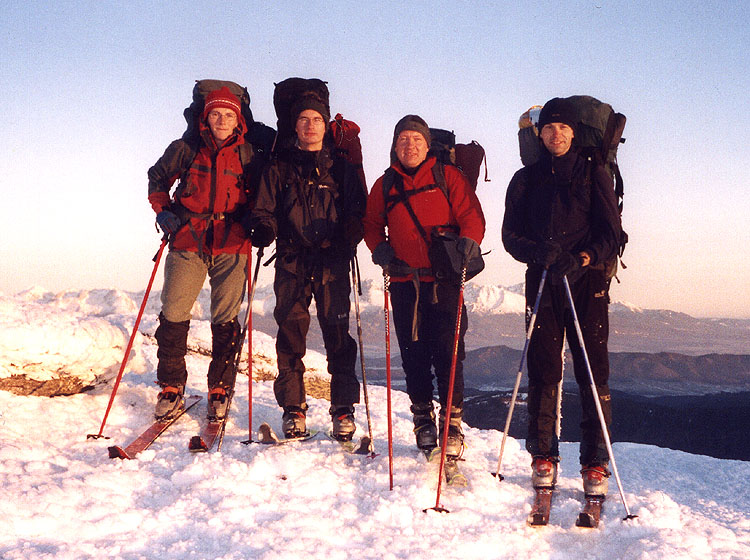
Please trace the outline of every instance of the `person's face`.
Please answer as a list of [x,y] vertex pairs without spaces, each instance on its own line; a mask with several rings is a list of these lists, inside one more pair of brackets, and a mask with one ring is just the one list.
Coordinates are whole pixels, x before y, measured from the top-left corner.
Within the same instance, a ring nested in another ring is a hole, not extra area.
[[540,135],[544,145],[551,154],[556,157],[560,157],[568,152],[571,146],[574,135],[573,129],[565,123],[548,123],[542,128]]
[[232,135],[237,124],[237,115],[233,110],[221,107],[210,111],[207,117],[208,126],[214,138],[218,143],[222,143]]
[[406,168],[414,168],[420,165],[426,158],[428,150],[428,145],[423,135],[416,131],[407,130],[400,133],[396,141],[395,150],[396,155],[402,165]]
[[324,136],[326,131],[326,122],[322,115],[316,111],[311,109],[306,109],[300,113],[297,119],[295,128],[300,149],[307,151],[317,151],[322,148]]

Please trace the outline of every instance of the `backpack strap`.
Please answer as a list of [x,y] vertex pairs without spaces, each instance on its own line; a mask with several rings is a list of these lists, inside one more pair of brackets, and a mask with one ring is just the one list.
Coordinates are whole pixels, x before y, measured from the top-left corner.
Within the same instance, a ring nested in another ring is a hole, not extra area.
[[[452,206],[448,192],[444,169],[445,164],[438,161],[432,168],[434,183],[417,189],[412,190],[406,193],[403,187],[403,178],[393,168],[389,168],[385,171],[382,183],[386,224],[387,222],[387,216],[393,208],[400,202],[406,203],[407,199],[423,192],[431,190],[435,187],[439,188],[445,196],[452,211]],[[389,194],[395,185],[397,193],[393,195]]]

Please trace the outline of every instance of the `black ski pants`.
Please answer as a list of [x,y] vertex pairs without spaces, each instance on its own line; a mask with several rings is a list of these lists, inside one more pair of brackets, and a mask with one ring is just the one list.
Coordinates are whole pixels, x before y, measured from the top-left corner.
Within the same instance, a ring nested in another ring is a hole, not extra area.
[[350,293],[349,270],[349,260],[338,257],[326,259],[288,253],[277,256],[274,286],[276,301],[274,316],[279,328],[276,343],[279,374],[274,384],[274,392],[279,406],[298,406],[306,401],[303,376],[305,369],[302,359],[306,352],[306,339],[310,322],[309,307],[314,296],[317,314],[326,352],[329,372],[331,376],[331,404],[338,406],[349,406],[359,402],[360,387],[355,372],[357,344],[349,334]]
[[[528,400],[529,427],[526,448],[534,456],[556,457],[560,454],[555,430],[557,411],[558,384],[562,377],[563,342],[566,337],[573,357],[575,377],[579,387],[582,407],[580,461],[582,465],[607,464],[608,456],[583,354],[570,310],[564,284],[548,280],[545,285],[543,295],[528,350],[529,393]],[[601,406],[608,429],[611,423],[611,401],[608,383],[609,375],[608,341],[609,329],[608,315],[609,293],[609,282],[602,271],[590,269],[570,284],[572,294]],[[542,271],[530,269],[526,276],[527,326],[536,297]]]
[[[432,367],[437,381],[439,399],[441,406],[445,407],[447,403],[449,381],[454,345],[456,317],[460,286],[430,282],[419,282],[419,297],[417,302],[417,289],[414,282],[390,282],[390,290],[394,324],[406,379],[407,392],[413,404],[432,403],[434,391]],[[468,327],[468,318],[464,304],[459,334],[452,404],[453,408],[462,408],[464,393],[463,361],[465,357],[464,336]],[[413,323],[416,314],[416,340],[414,340]]]

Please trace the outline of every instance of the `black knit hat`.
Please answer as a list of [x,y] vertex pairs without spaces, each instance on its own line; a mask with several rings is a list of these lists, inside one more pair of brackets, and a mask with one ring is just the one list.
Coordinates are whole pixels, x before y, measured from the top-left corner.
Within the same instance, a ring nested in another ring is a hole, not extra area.
[[575,107],[568,99],[562,98],[554,98],[545,103],[540,113],[537,128],[540,132],[546,124],[555,123],[562,123],[568,125],[575,133],[578,120],[578,113]]
[[311,109],[319,113],[323,117],[326,122],[330,121],[330,110],[324,102],[318,95],[311,93],[306,93],[293,104],[291,110],[291,114],[292,124],[296,123],[298,117],[304,110]]
[[396,141],[401,133],[404,131],[415,131],[419,133],[423,136],[429,147],[431,144],[431,136],[429,127],[425,121],[419,115],[406,115],[397,123],[394,130],[393,147],[395,148]]

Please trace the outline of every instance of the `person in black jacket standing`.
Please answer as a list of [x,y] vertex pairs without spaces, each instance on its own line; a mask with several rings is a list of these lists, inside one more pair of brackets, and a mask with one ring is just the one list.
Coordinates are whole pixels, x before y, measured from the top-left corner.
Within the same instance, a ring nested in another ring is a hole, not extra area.
[[302,359],[306,352],[306,339],[310,321],[309,306],[314,296],[331,376],[331,409],[333,436],[342,441],[350,441],[356,429],[354,421],[354,404],[359,402],[360,387],[355,372],[357,346],[349,331],[350,293],[349,264],[363,235],[362,220],[365,211],[366,191],[355,168],[342,158],[332,157],[328,140],[330,112],[326,102],[314,94],[305,94],[292,106],[291,115],[297,133],[292,146],[280,149],[276,159],[264,172],[248,222],[252,244],[257,247],[266,247],[276,238],[276,251],[274,289],[276,297],[274,316],[279,327],[276,345],[279,374],[273,386],[277,402],[283,408],[282,429],[286,437],[297,437],[306,433],[306,402],[303,376],[305,369]]
[[544,105],[539,118],[538,128],[542,148],[539,161],[516,172],[507,190],[502,235],[504,247],[516,260],[527,263],[526,284],[527,325],[535,301],[543,270],[548,269],[548,281],[544,287],[534,330],[528,348],[529,393],[528,400],[529,425],[526,446],[532,457],[532,482],[535,487],[553,487],[556,481],[559,452],[555,430],[559,381],[562,375],[562,349],[566,334],[572,352],[576,379],[581,396],[582,410],[580,457],[584,487],[587,494],[606,494],[609,460],[581,347],[577,337],[562,280],[568,278],[606,424],[611,423],[611,406],[609,386],[608,326],[609,280],[605,271],[605,263],[616,256],[621,226],[611,177],[604,167],[580,155],[575,144],[576,110],[567,99],[555,98]]

